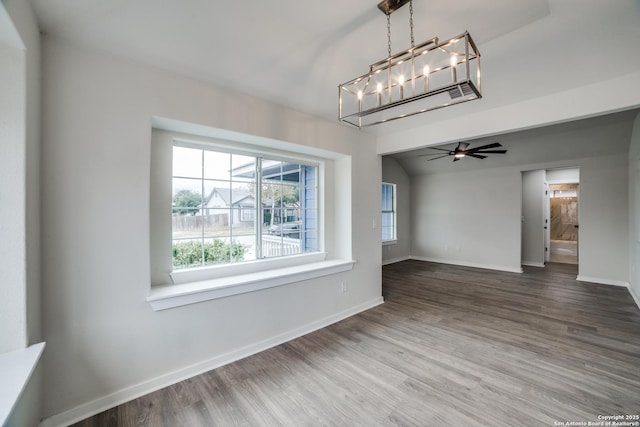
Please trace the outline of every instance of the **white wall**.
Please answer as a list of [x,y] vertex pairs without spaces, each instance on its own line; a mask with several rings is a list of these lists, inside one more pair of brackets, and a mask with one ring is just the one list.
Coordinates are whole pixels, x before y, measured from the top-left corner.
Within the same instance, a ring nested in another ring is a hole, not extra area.
[[640,114],[635,118],[629,153],[629,174],[628,178],[629,186],[629,242],[630,290],[640,309]]
[[382,178],[383,182],[396,184],[396,232],[397,242],[394,244],[384,245],[382,248],[382,260],[383,264],[390,263],[401,260],[408,259],[411,254],[410,246],[411,240],[410,215],[411,204],[410,183],[410,178],[403,168],[395,159],[388,157],[382,157]]
[[[380,230],[371,224],[380,222],[381,160],[365,133],[153,68],[90,53],[46,37],[43,41],[43,220],[43,317],[48,345],[45,360],[45,416],[57,415],[50,424],[67,422],[72,417],[129,394],[160,384],[166,374],[212,363],[245,348],[251,348],[293,331],[378,303],[381,297]],[[165,117],[330,150],[349,155],[335,165],[335,169],[351,169],[351,185],[344,183],[357,198],[349,198],[351,229],[339,223],[340,239],[352,240],[352,256],[358,263],[347,273],[157,312],[144,301],[149,291],[149,193],[151,116]],[[340,293],[340,281],[348,281],[348,292]]]
[[535,171],[522,172],[522,240],[521,244],[522,250],[522,265],[544,266],[545,258],[544,220],[545,216],[544,191],[545,176],[546,174],[544,170],[539,170]]

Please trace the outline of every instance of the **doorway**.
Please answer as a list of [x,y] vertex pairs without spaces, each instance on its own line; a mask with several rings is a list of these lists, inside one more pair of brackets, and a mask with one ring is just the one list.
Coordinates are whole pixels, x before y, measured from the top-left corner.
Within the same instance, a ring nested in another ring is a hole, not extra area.
[[578,244],[579,234],[578,209],[579,183],[558,183],[549,185],[548,195],[549,201],[548,205],[549,209],[548,218],[549,218],[548,257],[547,261],[551,262],[571,264],[578,264]]

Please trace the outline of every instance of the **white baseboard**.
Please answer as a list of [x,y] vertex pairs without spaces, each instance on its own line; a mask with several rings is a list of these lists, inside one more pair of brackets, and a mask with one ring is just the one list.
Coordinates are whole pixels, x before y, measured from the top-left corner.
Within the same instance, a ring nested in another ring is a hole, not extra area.
[[371,300],[348,309],[256,343],[175,371],[166,374],[161,376],[120,390],[45,419],[38,425],[41,427],[58,427],[67,426],[134,399],[192,377],[263,351],[325,327],[383,303],[383,296]]
[[578,275],[575,280],[579,281],[593,283],[613,286],[617,286],[629,288],[629,283],[627,282],[593,277],[581,275]]
[[636,293],[634,289],[630,284],[628,287],[629,292],[634,300],[639,309],[640,309],[640,298]]
[[383,260],[382,263],[383,266],[386,265],[395,263],[403,261],[410,260],[411,258],[410,256],[406,256],[404,257],[400,257],[392,259],[387,260]]
[[519,273],[524,273],[521,267],[516,268],[512,267],[505,266],[491,265],[478,263],[466,262],[461,261],[457,260],[434,258],[417,256],[412,256],[409,258],[414,260],[448,264],[462,266],[485,269],[501,271]]
[[529,261],[522,261],[521,264],[525,266],[540,267],[544,268],[545,266],[545,264],[544,263]]

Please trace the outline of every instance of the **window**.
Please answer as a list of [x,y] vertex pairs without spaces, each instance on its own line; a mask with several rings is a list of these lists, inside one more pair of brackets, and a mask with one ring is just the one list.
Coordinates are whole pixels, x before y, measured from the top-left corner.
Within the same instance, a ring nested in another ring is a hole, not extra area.
[[382,183],[382,225],[381,223],[382,239],[383,242],[390,242],[396,240],[396,200],[395,196],[396,192],[396,184]]
[[[350,192],[351,158],[342,154],[266,138],[154,117],[150,155],[149,246],[150,288],[147,301],[155,311],[251,292],[348,271],[352,269],[350,230],[350,198],[335,196]],[[343,230],[346,237],[337,240],[338,230]]]
[[174,141],[172,152],[172,269],[176,270],[280,257],[319,251],[318,244],[318,166],[280,159],[273,156],[238,154],[213,147],[198,146],[187,142]]
[[241,221],[246,222],[251,222],[255,221],[255,209],[253,208],[242,207],[241,210]]

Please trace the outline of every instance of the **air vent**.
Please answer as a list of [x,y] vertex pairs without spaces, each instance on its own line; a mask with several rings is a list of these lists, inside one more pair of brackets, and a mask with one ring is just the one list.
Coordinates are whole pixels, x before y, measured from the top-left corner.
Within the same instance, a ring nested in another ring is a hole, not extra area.
[[468,82],[467,82],[460,84],[453,88],[449,90],[448,89],[449,96],[453,99],[459,98],[465,96],[471,95],[475,93],[474,89],[470,86]]
[[456,86],[448,91],[449,95],[451,98],[452,99],[460,98],[463,95],[461,91],[459,86]]

